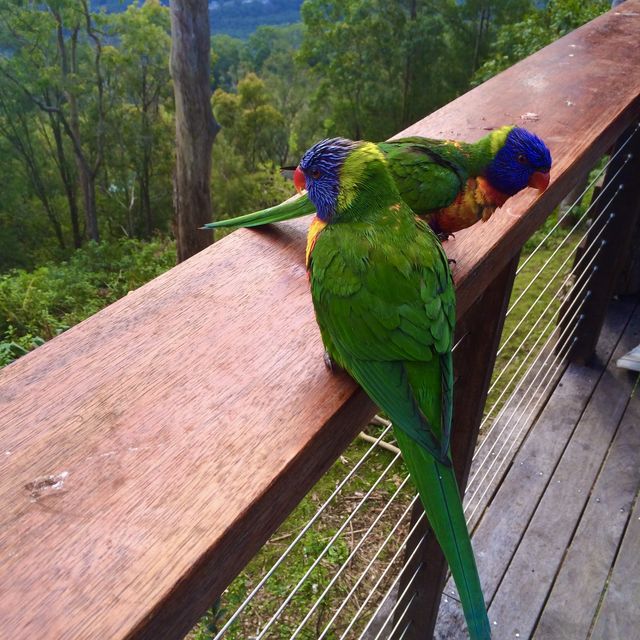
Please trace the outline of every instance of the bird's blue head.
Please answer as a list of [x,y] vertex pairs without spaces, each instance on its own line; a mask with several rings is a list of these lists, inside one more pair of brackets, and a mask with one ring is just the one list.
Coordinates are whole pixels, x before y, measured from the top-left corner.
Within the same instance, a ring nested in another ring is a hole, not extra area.
[[[528,185],[543,191],[549,185],[549,174],[552,162],[551,155],[545,143],[537,136],[524,128],[514,127],[497,130],[490,136],[494,157],[485,171],[485,176],[491,185],[501,193],[512,196]],[[494,145],[503,145],[498,149],[494,149]]]
[[358,147],[358,143],[344,138],[333,138],[320,141],[310,148],[303,156],[294,173],[294,182],[298,190],[306,188],[309,198],[316,207],[318,218],[325,222],[330,221],[338,205],[338,200],[340,193],[341,170],[348,156]]

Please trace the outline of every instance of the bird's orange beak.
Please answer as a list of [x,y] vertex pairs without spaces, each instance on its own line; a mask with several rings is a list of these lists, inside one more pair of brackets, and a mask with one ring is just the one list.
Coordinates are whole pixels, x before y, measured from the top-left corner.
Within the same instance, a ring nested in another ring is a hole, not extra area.
[[528,183],[528,186],[538,189],[542,192],[548,187],[550,180],[550,172],[545,172],[535,171],[531,176]]
[[295,187],[298,193],[306,189],[306,180],[304,174],[298,165],[293,174],[293,179]]

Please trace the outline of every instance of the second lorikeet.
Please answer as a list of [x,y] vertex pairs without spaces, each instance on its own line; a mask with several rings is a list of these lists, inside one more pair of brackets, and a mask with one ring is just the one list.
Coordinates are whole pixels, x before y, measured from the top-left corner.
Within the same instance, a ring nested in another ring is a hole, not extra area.
[[[486,220],[511,196],[528,186],[543,190],[547,187],[552,160],[549,150],[541,139],[524,128],[506,126],[492,132],[475,143],[412,137],[378,143],[377,146],[386,157],[388,169],[402,198],[414,212],[424,218],[436,232],[445,236],[470,226],[480,220]],[[251,227],[285,220],[313,213],[316,208],[308,196],[303,195],[270,208],[234,218],[206,224],[205,229],[237,226]],[[294,181],[299,191],[305,187],[305,177],[298,167],[294,174]]]
[[474,640],[490,639],[490,629],[482,591],[451,460],[449,447],[453,407],[452,345],[455,320],[455,294],[447,258],[436,235],[401,198],[397,186],[387,168],[390,158],[375,144],[337,138],[318,143],[304,155],[299,165],[310,199],[317,210],[308,234],[306,260],[314,308],[325,347],[330,358],[346,370],[393,422],[395,435],[411,476],[416,485],[433,530],[449,564],[460,595],[470,636]]

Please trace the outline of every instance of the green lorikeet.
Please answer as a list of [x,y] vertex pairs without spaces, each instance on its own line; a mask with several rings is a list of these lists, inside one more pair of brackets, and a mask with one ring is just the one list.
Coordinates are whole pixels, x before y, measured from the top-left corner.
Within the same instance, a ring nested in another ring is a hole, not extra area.
[[449,451],[452,416],[453,373],[451,352],[455,320],[455,293],[446,255],[433,231],[403,201],[387,168],[389,161],[378,145],[336,138],[318,143],[305,154],[300,163],[308,194],[317,211],[309,231],[306,256],[313,304],[325,347],[332,360],[349,372],[394,424],[395,435],[430,522],[445,555],[459,591],[471,639],[488,639],[490,632],[485,605]]
[[[425,219],[435,231],[445,236],[470,226],[480,220],[486,220],[511,196],[529,185],[543,191],[548,186],[551,158],[548,147],[534,134],[520,127],[506,126],[492,132],[475,143],[469,143],[413,137],[378,143],[378,147],[387,158],[387,166],[402,198],[413,211]],[[312,213],[316,208],[306,195],[267,209],[230,219],[207,224],[205,228],[240,226],[251,227],[293,218]],[[299,167],[293,175],[298,191],[305,187],[304,177]]]

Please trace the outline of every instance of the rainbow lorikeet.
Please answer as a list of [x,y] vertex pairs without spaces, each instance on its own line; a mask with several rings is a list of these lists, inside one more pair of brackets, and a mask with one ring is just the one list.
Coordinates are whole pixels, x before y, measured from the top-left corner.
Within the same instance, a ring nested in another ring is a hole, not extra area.
[[395,436],[435,534],[443,550],[458,587],[471,639],[491,638],[484,600],[451,460],[449,447],[453,406],[452,344],[455,320],[455,293],[447,258],[436,235],[401,198],[397,186],[387,168],[390,158],[375,144],[338,138],[319,142],[304,155],[299,166],[310,199],[318,211],[308,233],[306,260],[313,302],[324,345],[331,359],[347,371],[394,423]]
[[[492,132],[475,143],[412,137],[378,143],[377,146],[386,157],[388,169],[402,198],[414,212],[424,218],[435,231],[445,236],[470,226],[481,219],[486,220],[511,196],[528,186],[543,190],[548,186],[551,161],[550,151],[541,139],[524,128],[506,126]],[[303,195],[270,208],[234,218],[207,224],[204,228],[216,228],[236,226],[252,227],[314,213],[315,207],[309,197]],[[294,181],[299,191],[305,187],[305,178],[298,167],[294,174]]]

